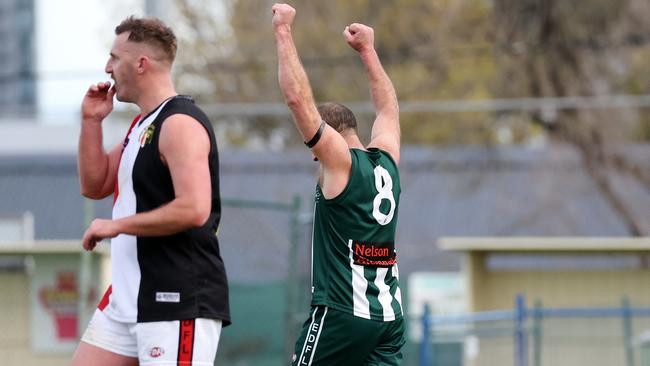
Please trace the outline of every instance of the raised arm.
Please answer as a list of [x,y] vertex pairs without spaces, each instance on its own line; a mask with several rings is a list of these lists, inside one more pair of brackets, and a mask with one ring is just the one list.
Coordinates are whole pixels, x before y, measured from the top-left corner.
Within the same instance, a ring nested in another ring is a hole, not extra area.
[[273,24],[276,40],[278,59],[278,76],[280,88],[285,99],[293,114],[298,129],[303,137],[304,141],[310,140],[316,133],[320,124],[320,117],[316,108],[312,92],[307,75],[301,63],[292,37],[291,28],[296,11],[287,4],[274,4],[273,9]]
[[[291,33],[291,27],[295,14],[295,10],[287,4],[274,4],[273,9],[273,26],[276,39],[278,58],[278,73],[279,85],[287,104],[291,110],[297,127],[305,141],[312,140],[321,126],[321,118],[316,107],[308,78],[299,58]],[[347,144],[341,135],[335,131],[329,126],[325,125],[320,138],[316,144],[312,147],[312,151],[320,162],[323,169],[324,179],[323,185],[324,191],[333,186],[327,182],[344,180],[346,184],[351,160]],[[324,192],[327,196],[329,192]]]
[[81,129],[78,148],[78,169],[82,196],[95,199],[101,199],[113,193],[115,185],[115,181],[121,153],[121,146],[116,146],[107,153],[103,147],[102,122],[112,110],[115,90],[111,88],[110,82],[101,82],[90,86],[82,102],[82,116]]
[[376,117],[372,129],[371,140],[368,147],[377,147],[390,153],[394,160],[399,164],[400,154],[400,141],[399,108],[396,93],[392,83],[381,63],[374,47],[374,32],[372,28],[362,24],[355,23],[345,28],[343,34],[349,45],[358,52],[360,57],[366,68],[369,81],[369,87],[376,113]]

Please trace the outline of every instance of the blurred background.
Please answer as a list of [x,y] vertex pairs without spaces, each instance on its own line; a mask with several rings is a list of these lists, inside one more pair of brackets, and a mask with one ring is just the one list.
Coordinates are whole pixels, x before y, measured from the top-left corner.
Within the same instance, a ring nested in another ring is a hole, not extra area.
[[[402,295],[409,326],[403,365],[476,366],[650,365],[650,67],[650,2],[644,0],[332,0],[292,2],[298,13],[292,30],[317,102],[338,101],[350,107],[358,117],[362,141],[367,142],[374,115],[363,65],[340,34],[346,25],[358,21],[375,27],[375,46],[399,96],[402,128],[401,197],[397,244]],[[213,121],[220,150],[223,217],[218,235],[230,282],[233,325],[223,330],[215,365],[288,365],[296,335],[308,312],[311,218],[316,169],[295,128],[277,85],[277,66],[270,0],[0,0],[0,326],[0,365],[67,365],[89,317],[110,281],[108,243],[93,253],[81,253],[79,240],[92,217],[110,217],[111,200],[89,201],[80,196],[76,165],[80,102],[89,84],[110,79],[103,71],[117,24],[130,14],[158,16],[172,26],[180,41],[174,76],[179,93],[192,95]],[[108,149],[121,141],[137,109],[118,102],[104,125],[104,142]]]

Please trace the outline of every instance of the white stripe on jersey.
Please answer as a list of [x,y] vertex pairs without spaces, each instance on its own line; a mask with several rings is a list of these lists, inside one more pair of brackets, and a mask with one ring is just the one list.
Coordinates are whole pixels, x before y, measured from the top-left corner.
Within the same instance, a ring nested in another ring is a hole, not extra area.
[[[111,272],[112,292],[109,298],[109,304],[104,310],[105,314],[114,320],[124,322],[137,322],[137,304],[141,275],[137,255],[137,236],[121,234],[111,240],[110,250],[111,254]],[[143,130],[147,128],[157,117],[168,101],[164,101],[158,109],[144,120],[137,122],[128,135],[128,141],[121,155],[118,171],[117,183],[118,195],[113,206],[112,219],[118,219],[136,214],[136,198],[132,181],[133,167],[140,149],[140,143],[139,138]]]
[[376,277],[374,282],[378,289],[379,293],[377,297],[382,307],[383,311],[384,321],[390,321],[395,320],[396,316],[394,311],[391,305],[393,299],[390,293],[390,287],[384,282],[386,276],[388,272],[388,268],[377,267],[376,272]]
[[354,316],[370,319],[370,305],[366,295],[368,283],[364,275],[364,267],[359,265],[354,264],[352,244],[354,242],[350,239],[348,244],[349,248],[349,254],[352,277],[353,306]]
[[[394,298],[398,301],[400,308],[400,312],[402,312],[403,314],[402,301],[400,288],[398,285],[395,294]],[[392,274],[398,281],[399,279],[399,274],[398,265],[394,264],[392,268]]]

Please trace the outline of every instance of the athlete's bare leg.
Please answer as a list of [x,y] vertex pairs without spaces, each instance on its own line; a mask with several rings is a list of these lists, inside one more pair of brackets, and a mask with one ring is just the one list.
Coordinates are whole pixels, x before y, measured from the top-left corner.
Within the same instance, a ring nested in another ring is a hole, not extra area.
[[138,366],[138,360],[137,358],[120,355],[81,341],[78,346],[73,356],[71,366],[86,366],[90,365],[97,366]]

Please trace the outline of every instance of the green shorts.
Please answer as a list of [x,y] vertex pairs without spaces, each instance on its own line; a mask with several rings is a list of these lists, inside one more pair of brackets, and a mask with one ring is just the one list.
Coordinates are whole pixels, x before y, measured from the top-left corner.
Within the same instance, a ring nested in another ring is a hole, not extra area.
[[365,319],[323,306],[313,306],[310,316],[304,323],[295,347],[295,351],[292,361],[292,366],[375,366],[400,365],[402,358],[401,349],[405,343],[404,330],[404,322],[402,318],[387,322]]

